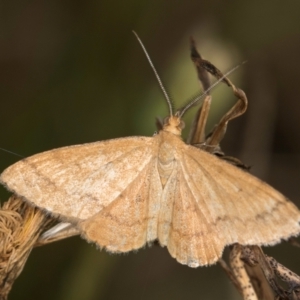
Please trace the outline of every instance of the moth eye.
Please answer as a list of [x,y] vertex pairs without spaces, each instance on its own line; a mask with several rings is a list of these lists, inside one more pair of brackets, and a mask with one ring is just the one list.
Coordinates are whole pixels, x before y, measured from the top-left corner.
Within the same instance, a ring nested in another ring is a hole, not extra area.
[[180,121],[179,127],[182,129],[186,128],[185,127],[185,122],[181,120]]

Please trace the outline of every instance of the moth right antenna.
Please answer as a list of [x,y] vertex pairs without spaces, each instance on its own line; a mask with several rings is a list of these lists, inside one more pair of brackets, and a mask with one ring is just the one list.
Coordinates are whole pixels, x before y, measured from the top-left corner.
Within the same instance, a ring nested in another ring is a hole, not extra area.
[[[196,97],[182,108],[180,110],[179,108],[178,114],[181,119],[183,116],[187,111],[187,110],[193,106],[198,102],[205,96],[208,95],[211,90],[226,78],[228,81],[227,76],[230,74],[238,68],[239,68],[241,64],[233,68],[223,75],[213,84],[201,94],[200,95]],[[242,64],[245,63],[244,61]]]

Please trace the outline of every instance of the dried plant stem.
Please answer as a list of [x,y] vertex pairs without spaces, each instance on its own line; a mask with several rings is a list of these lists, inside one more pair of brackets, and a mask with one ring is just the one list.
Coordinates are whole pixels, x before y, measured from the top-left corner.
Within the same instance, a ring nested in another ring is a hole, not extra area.
[[15,280],[21,272],[25,264],[30,253],[41,233],[49,223],[52,220],[46,216],[41,210],[30,206],[21,199],[16,196],[12,196],[8,201],[4,203],[0,211],[0,300],[6,300]]

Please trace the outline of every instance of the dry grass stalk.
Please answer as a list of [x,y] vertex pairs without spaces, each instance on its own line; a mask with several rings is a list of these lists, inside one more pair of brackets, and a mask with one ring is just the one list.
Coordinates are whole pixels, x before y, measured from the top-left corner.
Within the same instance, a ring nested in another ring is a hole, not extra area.
[[21,199],[16,196],[12,196],[8,201],[4,203],[0,211],[0,299],[6,299],[16,278],[20,275],[30,253],[41,233],[51,220],[40,209],[29,206],[29,205]]

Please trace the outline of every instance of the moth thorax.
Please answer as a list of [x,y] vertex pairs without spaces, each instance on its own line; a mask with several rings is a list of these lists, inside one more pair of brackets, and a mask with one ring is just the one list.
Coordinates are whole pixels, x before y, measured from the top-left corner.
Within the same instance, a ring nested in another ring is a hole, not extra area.
[[172,172],[173,172],[176,162],[174,155],[174,150],[171,145],[167,142],[163,142],[160,147],[158,155],[158,165],[157,165],[162,185],[164,186]]
[[176,135],[181,135],[181,132],[185,125],[181,118],[175,115],[176,116],[171,116],[166,118],[164,121],[163,130],[169,132],[170,132]]

